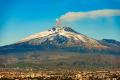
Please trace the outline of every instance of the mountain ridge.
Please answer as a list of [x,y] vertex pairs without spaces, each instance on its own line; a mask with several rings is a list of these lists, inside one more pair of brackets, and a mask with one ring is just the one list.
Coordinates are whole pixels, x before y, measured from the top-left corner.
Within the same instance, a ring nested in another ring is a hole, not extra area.
[[30,68],[39,70],[40,69],[41,71],[41,68],[46,69],[69,69],[83,69],[81,70],[88,69],[116,69],[120,68],[120,42],[115,40],[109,39],[98,40],[88,37],[87,36],[77,32],[74,30],[68,27],[54,27],[54,28],[47,30],[43,32],[37,33],[27,37],[16,43],[0,47],[0,68],[6,67],[7,68]]
[[[7,51],[7,49],[11,49],[12,52],[12,49],[17,51],[16,49],[18,49],[18,51],[22,51],[22,49],[26,51],[26,50],[30,51],[28,50],[33,50],[34,52],[34,48],[36,50],[41,50],[39,51],[44,50],[42,51],[47,50],[59,50],[66,51],[81,52],[79,53],[84,52],[89,52],[93,53],[95,52],[99,52],[104,53],[102,52],[111,53],[115,53],[119,54],[120,52],[120,45],[118,45],[119,41],[106,39],[100,40],[98,40],[88,37],[87,36],[77,32],[71,28],[69,27],[53,27],[53,28],[42,32],[31,35],[14,44],[10,45],[9,44],[6,48],[5,46],[0,48],[0,51],[3,52],[5,51],[5,47]],[[112,45],[111,43],[112,41]]]

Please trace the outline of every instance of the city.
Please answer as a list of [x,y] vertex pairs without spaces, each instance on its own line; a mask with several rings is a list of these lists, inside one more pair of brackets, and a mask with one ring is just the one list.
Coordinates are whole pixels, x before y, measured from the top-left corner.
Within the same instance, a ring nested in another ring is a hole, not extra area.
[[13,69],[1,68],[0,71],[0,80],[120,80],[120,69],[119,71],[117,70],[111,71],[107,70],[91,71],[87,71],[71,70],[61,70],[63,69],[55,70],[40,70],[24,69],[19,69],[15,68]]

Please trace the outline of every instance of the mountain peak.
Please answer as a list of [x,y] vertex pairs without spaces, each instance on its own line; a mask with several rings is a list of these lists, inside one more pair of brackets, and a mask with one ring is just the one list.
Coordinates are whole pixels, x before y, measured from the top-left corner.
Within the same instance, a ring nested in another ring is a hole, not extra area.
[[48,37],[55,34],[60,34],[61,35],[62,34],[66,36],[67,35],[69,34],[67,33],[75,34],[73,33],[77,34],[77,32],[71,28],[69,27],[63,26],[65,27],[58,26],[56,26],[46,31],[40,32],[29,36],[25,38],[20,41],[21,42],[27,41],[32,39],[39,38],[47,37],[48,35]]
[[[42,44],[44,41],[45,43],[47,39],[48,42],[56,41],[57,38],[58,42],[60,40],[64,42],[63,40],[65,40],[65,42],[67,38],[67,44],[70,44],[68,45],[72,44],[74,46],[79,45],[79,46],[84,44],[85,45],[89,46],[94,44],[94,46],[96,46],[100,45],[98,41],[94,39],[88,37],[84,35],[77,32],[71,28],[69,27],[63,26],[65,27],[58,26],[56,26],[46,31],[34,34],[25,38],[19,42],[28,42],[26,41],[30,42],[29,41],[36,44],[39,43],[41,43],[42,40]],[[56,42],[55,43],[56,45]]]
[[[65,51],[86,52],[97,52],[99,53],[100,51],[119,53],[120,51],[120,46],[119,44],[120,42],[118,42],[114,40],[110,40],[106,39],[98,41],[98,40],[88,37],[87,36],[80,33],[78,33],[70,27],[65,27],[67,26],[62,27],[60,26],[56,26],[48,30],[42,32],[36,33],[25,38],[20,41],[16,44],[15,43],[15,47],[16,45],[21,48],[22,45],[26,50],[30,49],[34,49],[32,48],[39,50],[52,50],[56,49]],[[16,50],[16,47],[15,48]]]
[[65,26],[63,27],[59,26],[55,27],[57,26],[54,27],[48,31],[56,31],[57,32],[62,31],[71,32],[78,33],[70,27]]

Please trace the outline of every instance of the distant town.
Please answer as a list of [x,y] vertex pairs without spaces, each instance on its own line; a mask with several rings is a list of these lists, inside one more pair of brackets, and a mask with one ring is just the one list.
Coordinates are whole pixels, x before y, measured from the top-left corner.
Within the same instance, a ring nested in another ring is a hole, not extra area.
[[0,68],[0,80],[120,80],[120,70],[116,70],[112,71],[106,70],[90,71],[86,71],[72,70],[64,70],[60,69],[56,70],[41,70],[25,69],[19,69],[15,68],[11,69],[7,68]]

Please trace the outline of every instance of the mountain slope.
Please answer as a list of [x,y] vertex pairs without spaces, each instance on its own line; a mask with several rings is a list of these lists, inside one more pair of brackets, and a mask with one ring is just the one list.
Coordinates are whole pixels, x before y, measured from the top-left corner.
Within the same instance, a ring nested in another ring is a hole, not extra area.
[[6,46],[0,48],[0,53],[11,53],[18,52],[35,51],[44,51],[46,50],[55,51],[53,50],[57,51],[57,50],[61,51],[65,51],[85,53],[111,53],[109,54],[114,53],[118,53],[116,54],[120,53],[120,45],[117,44],[120,43],[120,42],[113,40],[114,41],[106,39],[102,40],[100,40],[100,41],[86,36],[75,31],[69,27],[56,27],[58,28],[53,28],[49,30],[43,32],[37,33],[27,37],[20,41],[14,44]]
[[18,42],[13,44],[0,47],[0,67],[2,67],[2,69],[5,65],[8,68],[27,68],[29,67],[37,69],[42,69],[40,68],[47,69],[58,69],[56,68],[69,69],[75,68],[82,69],[93,69],[104,68],[108,69],[108,68],[112,69],[116,68],[120,68],[120,46],[120,42],[115,40],[109,39],[97,40],[86,36],[82,34],[75,31],[69,27],[56,27],[58,28],[53,28],[49,30],[42,32],[34,34],[25,38]]

